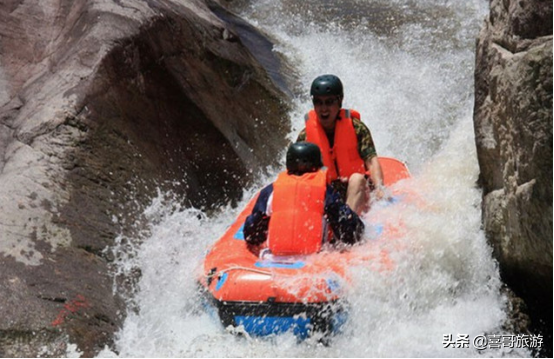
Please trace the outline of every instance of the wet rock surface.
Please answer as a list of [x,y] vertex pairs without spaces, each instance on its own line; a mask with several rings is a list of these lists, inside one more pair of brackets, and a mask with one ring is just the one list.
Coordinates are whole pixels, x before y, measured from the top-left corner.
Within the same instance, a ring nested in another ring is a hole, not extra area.
[[288,130],[285,100],[286,81],[279,77],[280,60],[272,57],[270,45],[256,47],[241,40],[246,34],[258,40],[264,37],[245,25],[236,33],[236,21],[215,2],[193,1],[59,1],[45,4],[30,0],[6,0],[0,6],[0,265],[0,356],[62,356],[68,350],[67,343],[74,343],[78,352],[90,357],[110,343],[125,314],[124,301],[113,292],[114,280],[108,269],[114,255],[105,249],[112,245],[118,234],[139,231],[140,215],[158,189],[173,191],[187,205],[208,209],[239,197],[242,189],[252,179],[250,169],[276,164]]
[[532,330],[544,332],[545,336],[545,355],[552,356],[552,111],[552,1],[509,1],[491,0],[490,13],[480,34],[477,45],[475,110],[474,119],[479,162],[481,171],[480,182],[484,190],[483,207],[483,219],[485,230],[499,262],[503,279],[520,296],[525,300],[531,316]]

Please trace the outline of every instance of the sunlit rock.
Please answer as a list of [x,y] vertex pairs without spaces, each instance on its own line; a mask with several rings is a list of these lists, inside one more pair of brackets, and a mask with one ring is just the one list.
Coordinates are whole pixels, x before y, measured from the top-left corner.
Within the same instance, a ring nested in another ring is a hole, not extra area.
[[[111,258],[104,250],[121,231],[140,230],[139,214],[158,188],[174,191],[184,204],[209,209],[238,198],[243,187],[252,179],[251,170],[277,164],[288,132],[283,80],[278,77],[280,64],[267,45],[247,47],[234,27],[236,19],[213,3],[210,9],[204,0],[152,2],[148,1],[66,1],[6,0],[0,6],[0,268],[0,355],[5,356],[64,356],[67,343],[76,344],[77,351],[90,356],[111,342],[125,311],[123,300],[113,293],[113,282],[108,269]],[[250,32],[250,39],[264,39],[261,35],[242,25],[241,32]]]
[[545,305],[551,312],[543,317],[552,319],[552,119],[552,1],[509,1],[491,0],[490,13],[479,36],[476,61],[475,132],[481,174],[480,182],[484,190],[483,211],[483,221],[486,233],[494,249],[504,280],[535,307]]

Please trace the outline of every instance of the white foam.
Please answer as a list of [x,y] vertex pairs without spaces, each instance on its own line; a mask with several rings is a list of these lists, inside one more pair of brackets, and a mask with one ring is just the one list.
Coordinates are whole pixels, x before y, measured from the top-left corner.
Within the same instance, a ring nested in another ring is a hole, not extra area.
[[[492,349],[479,352],[474,348],[444,348],[443,335],[467,334],[472,338],[483,333],[503,334],[501,327],[506,317],[504,297],[499,293],[500,281],[497,267],[480,226],[480,193],[475,184],[478,173],[472,122],[474,41],[487,6],[485,1],[421,1],[395,0],[386,2],[417,14],[431,14],[420,22],[403,24],[389,37],[371,33],[366,23],[350,24],[347,31],[341,24],[316,24],[309,12],[291,15],[287,9],[297,3],[282,1],[255,1],[244,14],[253,23],[276,36],[280,43],[275,47],[295,65],[306,92],[312,79],[321,73],[334,73],[344,81],[346,94],[345,105],[360,110],[365,123],[370,126],[379,154],[397,157],[408,162],[415,177],[403,184],[416,192],[417,203],[398,206],[388,218],[402,224],[405,232],[394,245],[383,243],[381,249],[388,250],[396,264],[391,272],[383,273],[366,266],[354,268],[354,286],[348,296],[352,309],[344,334],[337,337],[329,347],[322,346],[313,338],[299,344],[290,334],[267,338],[254,338],[231,335],[200,306],[194,282],[204,251],[221,235],[239,212],[229,208],[211,219],[192,209],[168,211],[173,205],[154,204],[150,210],[158,219],[152,223],[152,234],[139,248],[133,263],[143,272],[135,299],[140,312],[129,314],[116,342],[119,355],[125,357],[411,357],[530,356],[527,350]],[[311,107],[305,94],[298,97],[290,116],[294,128],[289,137],[293,140],[303,125],[303,113]],[[386,213],[386,208],[375,205],[366,222]],[[244,196],[249,198],[259,185]],[[107,350],[101,356],[114,355]]]

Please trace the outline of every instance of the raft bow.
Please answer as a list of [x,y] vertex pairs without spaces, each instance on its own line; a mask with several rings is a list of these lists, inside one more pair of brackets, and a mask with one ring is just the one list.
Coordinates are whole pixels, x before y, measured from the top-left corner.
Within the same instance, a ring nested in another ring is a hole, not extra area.
[[[205,258],[202,275],[199,279],[199,284],[209,307],[214,310],[224,327],[238,327],[250,335],[261,336],[291,332],[301,340],[317,332],[325,336],[338,332],[347,319],[348,305],[344,297],[350,281],[348,273],[350,267],[362,262],[375,261],[386,267],[390,267],[391,262],[386,253],[375,254],[350,251],[340,251],[326,250],[312,255],[279,257],[272,255],[262,248],[248,246],[244,240],[243,225],[246,218],[251,212],[257,198],[257,194],[248,204],[224,234],[210,249]],[[406,166],[401,162],[393,158],[379,157],[387,186],[410,176]]]

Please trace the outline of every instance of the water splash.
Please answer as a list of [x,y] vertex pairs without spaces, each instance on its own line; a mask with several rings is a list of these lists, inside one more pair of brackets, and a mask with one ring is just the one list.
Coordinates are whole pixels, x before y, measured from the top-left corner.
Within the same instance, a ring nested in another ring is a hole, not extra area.
[[[151,219],[149,236],[122,265],[140,269],[141,275],[134,299],[138,311],[130,312],[117,339],[117,353],[124,357],[379,357],[466,357],[531,356],[528,350],[506,349],[478,351],[473,348],[444,348],[443,335],[465,333],[471,338],[484,333],[503,334],[506,300],[501,294],[498,270],[480,227],[480,192],[475,186],[478,172],[472,123],[474,40],[487,9],[487,1],[390,0],[386,1],[353,0],[340,2],[324,1],[260,0],[242,8],[242,16],[277,39],[276,49],[296,67],[299,84],[294,110],[290,114],[293,130],[289,136],[292,141],[303,126],[303,114],[310,108],[307,90],[312,78],[323,73],[335,73],[345,84],[345,106],[360,110],[365,123],[370,127],[380,155],[393,156],[408,162],[415,178],[401,184],[414,193],[416,200],[390,210],[376,203],[364,220],[369,228],[381,215],[403,227],[403,231],[394,243],[380,243],[380,249],[388,251],[395,264],[394,269],[385,273],[367,266],[352,268],[354,285],[348,296],[352,312],[342,334],[336,337],[330,346],[322,346],[315,338],[298,343],[291,333],[263,339],[231,335],[234,330],[221,328],[214,316],[202,309],[196,287],[196,277],[205,250],[220,236],[257,189],[273,179],[271,175],[246,192],[243,201],[237,209],[223,208],[220,215],[209,217],[197,210],[177,208],[171,201],[155,201],[147,212]],[[116,356],[107,349],[99,356]]]

